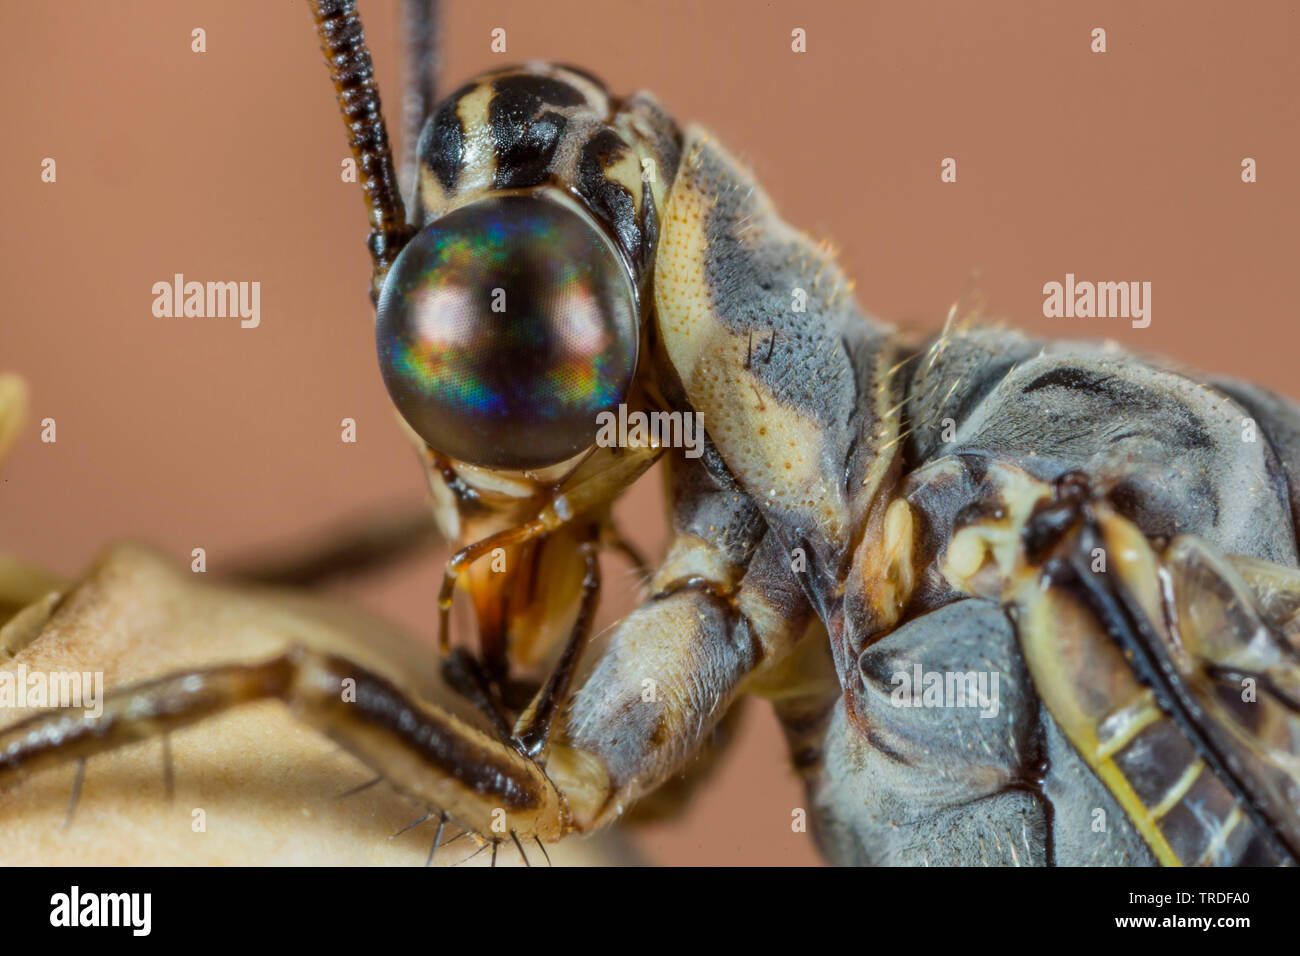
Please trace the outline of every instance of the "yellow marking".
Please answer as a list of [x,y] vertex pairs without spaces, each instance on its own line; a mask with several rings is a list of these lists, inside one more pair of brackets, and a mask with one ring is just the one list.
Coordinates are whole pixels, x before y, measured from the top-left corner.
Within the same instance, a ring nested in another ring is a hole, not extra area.
[[[842,537],[845,511],[841,489],[823,474],[820,463],[819,428],[808,416],[778,402],[770,389],[745,367],[750,335],[732,332],[716,317],[706,279],[708,209],[714,201],[687,172],[673,188],[663,215],[662,237],[656,258],[655,281],[657,312],[665,348],[696,410],[702,413],[711,438],[734,469],[744,474],[766,503],[813,514],[831,539]],[[770,215],[770,205],[760,196],[755,214]],[[789,230],[773,216],[766,223],[773,230]],[[690,151],[689,166],[699,165],[699,146]]]
[[1126,710],[1130,712],[1125,718],[1124,723],[1119,731],[1099,743],[1098,756],[1104,759],[1109,759],[1122,750],[1136,738],[1139,733],[1164,716],[1163,712],[1154,702],[1154,694],[1149,690],[1144,694],[1145,699],[1138,705],[1130,705]]
[[915,571],[913,559],[915,528],[912,508],[905,499],[897,498],[889,504],[885,513],[882,530],[878,536],[868,533],[864,535],[853,562],[854,572],[861,576],[863,592],[874,611],[872,618],[880,628],[896,624],[915,587]]
[[974,594],[971,578],[983,567],[986,559],[991,556],[999,572],[1004,591],[1008,590],[1023,556],[1022,541],[1023,530],[1034,508],[1039,501],[1050,496],[1050,489],[1046,484],[1015,468],[996,463],[989,467],[989,477],[1001,493],[1003,515],[962,528],[953,536],[940,566],[940,572],[954,589]]
[[[1074,689],[1079,676],[1064,665],[1058,643],[1063,618],[1053,608],[1053,595],[1043,592],[1038,571],[1023,566],[1022,530],[1034,506],[1048,492],[1042,484],[1015,469],[999,466],[990,471],[1002,493],[1004,515],[962,529],[953,536],[939,570],[954,588],[972,594],[984,593],[992,585],[980,572],[991,559],[1000,577],[1001,594],[985,595],[1014,601],[1026,609],[1021,635],[1022,647],[1038,690],[1070,740],[1124,808],[1152,850],[1163,863],[1178,862],[1156,823],[1193,784],[1202,767],[1190,769],[1155,810],[1148,810],[1113,760],[1141,731],[1163,717],[1149,690],[1136,702],[1127,705],[1131,715],[1112,714],[1109,720],[1124,720],[1103,740],[1100,735],[1106,721],[1084,711]],[[1143,599],[1149,616],[1156,614],[1151,593],[1155,558],[1146,542],[1134,528],[1103,505],[1098,508],[1107,546],[1126,585]],[[1035,614],[1047,617],[1034,627]]]
[[1234,806],[1229,815],[1216,830],[1213,837],[1198,862],[1198,866],[1213,862],[1215,858],[1226,846],[1228,838],[1245,817],[1239,806]]
[[1177,805],[1187,793],[1205,768],[1204,762],[1198,759],[1187,768],[1179,779],[1155,807],[1151,808],[1148,812],[1152,820],[1159,820]]
[[1037,581],[1028,581],[1025,586],[1027,594],[1037,594],[1027,602],[1022,602],[1024,627],[1021,631],[1021,643],[1033,681],[1053,716],[1089,766],[1115,797],[1160,863],[1166,866],[1182,866],[1181,861],[1120,768],[1108,757],[1101,756],[1101,747],[1092,718],[1083,710],[1075,694],[1059,690],[1072,688],[1076,675],[1067,668],[1057,645],[1057,635],[1062,623],[1060,609],[1053,607],[1049,595],[1038,590]]
[[494,95],[492,82],[483,82],[457,102],[457,111],[464,133],[462,148],[462,161],[461,180],[457,187],[459,192],[489,188],[495,172],[496,147],[489,120],[489,108]]
[[493,95],[491,78],[478,84],[474,89],[459,100],[456,110],[464,131],[460,169],[453,197],[445,194],[436,176],[421,163],[419,182],[422,201],[427,211],[433,215],[443,215],[452,208],[472,201],[486,191],[490,190],[495,172],[495,148],[488,119],[488,107]]
[[609,182],[620,185],[630,193],[634,204],[634,213],[639,216],[642,210],[643,190],[641,160],[642,154],[634,148],[628,147],[614,163],[604,168],[604,175]]
[[1098,503],[1097,513],[1104,543],[1109,556],[1112,572],[1117,572],[1126,589],[1138,600],[1148,620],[1156,624],[1163,619],[1162,601],[1156,572],[1157,558],[1144,534],[1131,522],[1121,517],[1106,503]]

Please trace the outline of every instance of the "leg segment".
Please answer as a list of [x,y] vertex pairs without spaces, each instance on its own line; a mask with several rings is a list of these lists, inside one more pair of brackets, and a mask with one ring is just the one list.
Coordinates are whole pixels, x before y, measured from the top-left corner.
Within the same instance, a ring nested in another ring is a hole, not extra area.
[[812,615],[782,543],[766,529],[753,502],[739,490],[715,451],[709,445],[699,464],[674,458],[673,482],[675,539],[668,556],[650,583],[651,599],[618,624],[575,693],[552,744],[546,771],[567,796],[575,828],[588,830],[608,821],[637,799],[679,773],[723,717],[737,694],[780,669],[807,628]]
[[617,626],[599,660],[574,695],[546,762],[547,773],[565,793],[577,830],[592,829],[612,820],[631,803],[681,772],[750,680],[779,665],[805,633],[811,612],[789,568],[788,556],[774,535],[767,534],[737,587],[723,580],[697,577],[661,590]]
[[[42,713],[0,731],[0,786],[45,766],[84,759],[107,750],[179,729],[249,701],[282,700],[296,717],[323,732],[398,789],[449,814],[452,819],[481,834],[557,841],[567,830],[592,828],[614,817],[623,806],[679,771],[752,674],[756,680],[779,667],[808,624],[809,610],[782,549],[766,531],[748,497],[737,493],[715,453],[703,464],[683,459],[674,474],[677,538],[670,555],[653,582],[652,601],[618,625],[594,666],[584,675],[567,709],[565,687],[587,635],[581,626],[571,638],[565,664],[525,720],[521,733],[533,746],[551,741],[544,769],[514,745],[400,689],[379,671],[338,653],[300,647],[257,663],[189,670],[110,694],[98,719],[64,712]],[[183,593],[203,618],[228,602],[219,591],[190,584]],[[145,580],[123,587],[122,603],[133,609],[154,585]],[[655,689],[644,697],[647,679]]]
[[571,685],[583,652],[586,648],[595,616],[600,585],[597,547],[592,541],[581,547],[586,568],[583,584],[583,594],[578,617],[563,653],[548,679],[529,707],[521,716],[514,732],[514,736],[527,756],[537,758],[543,754],[549,742],[555,718],[568,699]]
[[[444,652],[451,646],[450,613],[457,585],[474,563],[501,549],[511,567],[523,563],[524,546],[535,544],[544,548],[548,537],[582,522],[603,523],[610,502],[650,468],[661,454],[658,448],[598,449],[551,486],[538,489],[532,502],[525,500],[514,512],[524,515],[497,527],[471,544],[460,548],[449,560],[439,594],[439,640]],[[493,613],[497,626],[484,629],[481,654],[490,671],[504,664],[505,632],[512,596],[503,589],[517,580],[506,574],[493,574],[470,580],[477,607]],[[566,556],[547,551],[535,556],[535,560],[565,561]],[[442,516],[443,525],[454,524],[464,532],[459,514]],[[431,470],[435,490],[448,487],[445,478]]]
[[330,737],[403,792],[440,809],[470,829],[485,835],[500,831],[501,810],[509,831],[555,842],[566,829],[563,802],[538,765],[493,737],[403,692],[384,677],[342,658],[298,647],[260,664],[217,667],[173,675],[110,694],[98,719],[62,712],[39,714],[0,731],[0,788],[17,781],[25,774],[69,760],[82,760],[101,752],[183,728],[232,707],[266,698],[282,700],[296,716]]

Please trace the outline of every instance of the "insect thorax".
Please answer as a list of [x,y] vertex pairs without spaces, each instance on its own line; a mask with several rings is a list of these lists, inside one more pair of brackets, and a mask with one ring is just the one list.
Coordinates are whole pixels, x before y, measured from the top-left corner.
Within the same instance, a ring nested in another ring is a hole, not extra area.
[[676,124],[651,96],[642,92],[625,99],[612,98],[596,77],[568,67],[536,62],[485,74],[455,91],[429,116],[419,141],[420,176],[414,220],[423,225],[452,210],[496,192],[552,188],[576,200],[610,233],[641,285],[648,273],[659,231],[659,218],[679,160],[681,137]]

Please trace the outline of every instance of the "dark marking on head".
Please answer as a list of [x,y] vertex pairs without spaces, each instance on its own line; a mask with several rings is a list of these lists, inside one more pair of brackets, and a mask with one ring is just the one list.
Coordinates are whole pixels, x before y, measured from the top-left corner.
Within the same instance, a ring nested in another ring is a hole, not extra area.
[[643,188],[641,226],[641,242],[637,264],[647,274],[658,240],[659,216],[651,187],[648,182],[643,182]]
[[[562,80],[533,73],[521,72],[500,76],[493,81],[494,94],[506,104],[535,114],[543,105],[557,107],[572,107],[582,105],[586,100],[581,90]],[[529,114],[521,114],[525,118]]]
[[541,184],[548,178],[553,157],[567,126],[566,116],[544,107],[574,107],[586,102],[580,90],[559,80],[531,74],[510,74],[493,80],[493,97],[489,106],[489,119],[497,160],[494,182],[495,188],[525,188]]
[[612,230],[623,248],[635,261],[641,242],[641,231],[637,223],[633,196],[623,185],[611,181],[606,175],[605,170],[619,161],[628,150],[628,145],[611,129],[602,129],[589,139],[583,147],[578,167],[579,179],[577,184],[579,192]]
[[445,99],[425,126],[418,149],[418,154],[422,163],[434,173],[445,192],[450,192],[455,189],[463,163],[464,131],[458,112],[460,100],[476,88],[476,84],[471,83],[462,87]]

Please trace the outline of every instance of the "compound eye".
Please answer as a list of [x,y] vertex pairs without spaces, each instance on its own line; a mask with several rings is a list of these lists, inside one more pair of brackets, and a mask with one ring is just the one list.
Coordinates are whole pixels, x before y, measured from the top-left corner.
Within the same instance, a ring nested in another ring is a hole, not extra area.
[[614,410],[625,397],[635,371],[639,342],[639,318],[631,276],[610,239],[578,210],[539,195],[509,195],[489,198],[457,209],[424,228],[400,253],[387,276],[378,302],[377,343],[381,370],[390,395],[404,418],[430,447],[453,458],[489,468],[514,469],[537,468],[561,462],[594,444],[599,412]]

